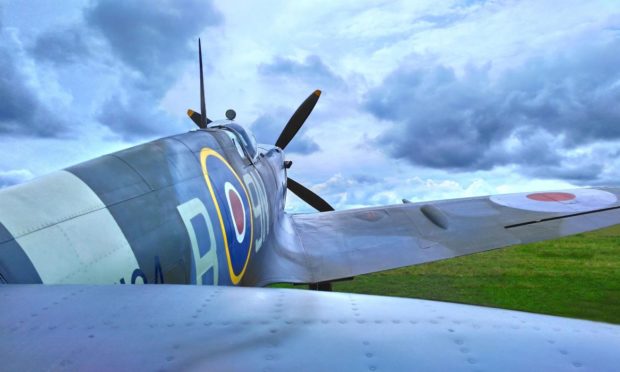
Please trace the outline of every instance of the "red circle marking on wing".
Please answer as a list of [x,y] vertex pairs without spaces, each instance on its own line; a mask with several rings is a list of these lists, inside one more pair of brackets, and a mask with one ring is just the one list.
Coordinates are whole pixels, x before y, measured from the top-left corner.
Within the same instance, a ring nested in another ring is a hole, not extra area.
[[235,227],[239,235],[244,231],[244,213],[243,206],[239,197],[233,190],[229,190],[229,198],[232,209],[233,218],[235,223]]
[[527,195],[527,198],[533,200],[547,202],[553,202],[573,200],[576,196],[574,194],[561,192],[547,192],[545,193],[536,193]]

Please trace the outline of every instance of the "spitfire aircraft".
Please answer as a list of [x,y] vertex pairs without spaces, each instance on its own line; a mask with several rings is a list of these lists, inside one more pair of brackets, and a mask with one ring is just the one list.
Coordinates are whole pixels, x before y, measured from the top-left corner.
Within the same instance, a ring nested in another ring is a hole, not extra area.
[[[317,103],[321,92],[315,90],[295,111],[274,145],[257,144],[249,131],[235,121],[235,112],[227,111],[225,120],[212,121],[207,117],[202,74],[202,57],[200,53],[201,112],[187,111],[198,129],[109,154],[0,191],[0,336],[1,370],[96,370],[105,369],[172,370],[181,369],[285,371],[338,369],[368,371],[412,369],[436,370],[618,370],[620,363],[620,327],[608,324],[458,304],[328,292],[331,282],[373,272],[435,261],[523,243],[551,239],[620,223],[620,188],[596,188],[490,196],[335,211],[326,201],[288,176],[293,164],[283,153]],[[288,190],[316,209],[318,213],[292,214],[283,211]],[[260,287],[279,282],[308,284],[323,291],[241,287]],[[128,284],[161,284],[156,286],[132,286]]]

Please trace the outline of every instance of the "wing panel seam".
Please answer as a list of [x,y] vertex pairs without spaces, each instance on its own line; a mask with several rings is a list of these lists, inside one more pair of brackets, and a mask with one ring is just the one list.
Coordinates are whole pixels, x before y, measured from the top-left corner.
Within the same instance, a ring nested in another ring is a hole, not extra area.
[[603,212],[607,211],[620,209],[620,206],[611,207],[605,208],[589,211],[576,213],[565,215],[546,218],[514,224],[504,226],[505,229],[508,229],[523,226],[539,223],[567,218],[591,214]]

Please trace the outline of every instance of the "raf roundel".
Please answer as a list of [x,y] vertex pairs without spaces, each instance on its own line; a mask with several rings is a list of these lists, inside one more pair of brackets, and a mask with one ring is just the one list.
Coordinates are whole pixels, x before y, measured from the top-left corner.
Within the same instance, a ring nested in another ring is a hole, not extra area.
[[230,277],[233,284],[238,284],[243,276],[249,261],[253,243],[253,224],[251,204],[248,192],[241,180],[234,170],[223,157],[212,149],[205,148],[199,153],[204,177],[216,208],[223,237],[226,256]]
[[617,202],[617,197],[612,193],[603,190],[595,189],[576,189],[574,190],[533,193],[522,193],[490,196],[490,200],[495,203],[507,207],[538,212],[567,213],[577,213],[595,210],[609,207]]

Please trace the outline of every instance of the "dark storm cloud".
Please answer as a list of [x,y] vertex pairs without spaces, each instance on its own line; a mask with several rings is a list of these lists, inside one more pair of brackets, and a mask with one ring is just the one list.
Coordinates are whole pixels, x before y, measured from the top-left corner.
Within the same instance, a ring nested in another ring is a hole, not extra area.
[[344,85],[344,80],[337,75],[323,62],[319,56],[314,55],[310,55],[302,62],[298,62],[289,58],[277,57],[270,63],[263,64],[259,65],[258,70],[261,75],[271,77],[286,77],[291,79],[295,79],[309,85],[318,86],[329,86],[331,87]]
[[[575,165],[565,162],[560,166],[542,166],[526,170],[526,173],[541,178],[559,178],[568,180],[578,184],[588,184],[597,179],[603,170],[603,167],[600,162],[596,163],[592,163],[592,162]],[[614,184],[618,182],[618,180],[614,180]]]
[[153,137],[167,133],[172,133],[179,131],[174,129],[176,125],[171,119],[166,128],[166,114],[157,110],[155,106],[148,102],[155,102],[155,99],[150,100],[146,97],[130,97],[126,102],[116,97],[112,97],[104,103],[98,113],[97,118],[101,123],[117,134],[124,140],[131,141],[146,137]]
[[[386,78],[384,82],[366,95],[365,108],[377,117],[395,122],[394,128],[377,140],[392,156],[405,159],[414,164],[436,168],[469,170],[476,169],[489,169],[499,165],[516,164],[525,167],[550,167],[562,165],[565,151],[597,142],[620,139],[620,39],[605,42],[582,41],[569,50],[544,58],[533,59],[493,80],[488,66],[480,68],[470,67],[458,76],[451,68],[439,65],[422,68],[403,65]],[[570,179],[595,177],[595,169],[590,169],[549,172],[549,176]]]
[[[102,0],[95,3],[85,11],[85,20],[105,39],[111,50],[114,57],[133,70],[139,72],[138,76],[131,74],[124,74],[123,100],[117,95],[111,96],[100,109],[97,118],[103,124],[125,139],[129,140],[175,132],[181,130],[182,124],[157,109],[158,102],[178,76],[181,63],[196,60],[197,49],[196,42],[199,34],[204,28],[222,23],[222,17],[209,1],[188,0],[184,1],[121,1]],[[208,49],[208,40],[203,43],[203,51]]]
[[25,135],[37,137],[56,137],[66,133],[66,124],[58,117],[41,101],[37,89],[28,82],[32,79],[22,69],[16,57],[20,50],[17,44],[8,38],[6,34],[0,37],[0,134],[8,134]]
[[[187,0],[183,1],[155,1],[137,0],[123,1],[97,0],[90,3],[83,11],[83,19],[58,29],[43,30],[28,49],[35,62],[44,61],[52,62],[55,69],[76,62],[92,74],[93,83],[103,79],[123,82],[119,87],[111,91],[100,107],[89,114],[124,139],[134,139],[178,131],[182,126],[178,121],[157,109],[159,102],[178,76],[183,63],[196,59],[196,42],[199,34],[204,28],[222,23],[222,16],[213,6],[211,1]],[[41,136],[56,136],[64,125],[45,110],[40,101],[41,97],[26,86],[13,65],[14,52],[2,55],[2,49],[0,45],[0,68],[2,72],[0,88],[0,132],[19,133]],[[72,87],[64,87],[76,96],[82,92],[71,91]],[[209,45],[207,40],[203,45],[203,49]],[[90,78],[85,75],[85,85]]]
[[73,27],[60,30],[53,30],[40,34],[31,49],[31,53],[37,60],[48,61],[59,64],[66,64],[80,62],[84,62],[84,59],[90,54],[83,28]]
[[[179,62],[195,59],[197,35],[205,28],[221,23],[223,18],[210,1],[189,0],[181,1],[164,0],[160,1],[127,1],[99,0],[84,12],[86,22],[101,34],[108,43],[114,54],[127,65],[142,74],[141,87],[162,94],[176,75]],[[202,45],[208,52],[208,39]]]
[[[265,114],[256,119],[250,126],[255,136],[258,143],[274,144],[287,122],[292,112],[288,113],[283,109],[278,109],[275,114]],[[318,144],[311,139],[304,135],[303,127],[296,135],[286,148],[287,153],[309,154],[320,150]]]

